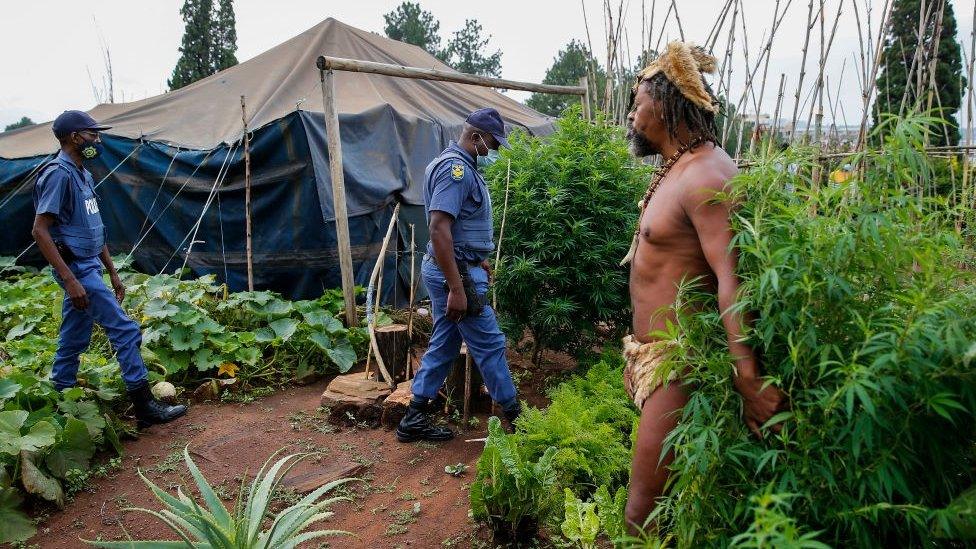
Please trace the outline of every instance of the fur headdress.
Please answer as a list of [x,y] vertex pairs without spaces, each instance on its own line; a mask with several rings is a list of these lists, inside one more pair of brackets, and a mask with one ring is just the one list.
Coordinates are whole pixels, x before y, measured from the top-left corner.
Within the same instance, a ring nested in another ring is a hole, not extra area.
[[668,44],[666,51],[658,57],[639,73],[633,89],[635,93],[641,83],[662,72],[669,81],[677,87],[684,97],[699,107],[713,113],[717,113],[719,109],[718,103],[714,96],[707,90],[702,75],[714,73],[716,69],[716,59],[700,47],[686,42],[675,41]]

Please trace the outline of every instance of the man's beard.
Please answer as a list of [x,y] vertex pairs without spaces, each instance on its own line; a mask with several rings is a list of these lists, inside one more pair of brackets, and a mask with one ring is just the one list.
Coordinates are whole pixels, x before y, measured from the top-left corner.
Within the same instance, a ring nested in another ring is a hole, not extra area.
[[642,158],[653,155],[659,154],[659,150],[641,133],[636,131],[632,125],[628,124],[628,130],[626,136],[629,143],[630,152],[637,158]]

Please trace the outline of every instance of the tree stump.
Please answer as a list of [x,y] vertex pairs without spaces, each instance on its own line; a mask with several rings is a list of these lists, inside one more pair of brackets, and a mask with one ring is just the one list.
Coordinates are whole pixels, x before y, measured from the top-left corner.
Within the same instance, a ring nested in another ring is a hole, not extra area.
[[381,421],[382,425],[390,429],[395,429],[405,415],[413,394],[411,390],[412,380],[403,382],[399,383],[396,389],[383,403],[383,408]]
[[362,373],[354,373],[336,377],[330,382],[321,398],[321,405],[329,409],[329,421],[336,424],[347,426],[363,423],[372,428],[379,426],[382,413],[382,401],[393,392],[387,383],[365,379]]
[[406,364],[409,347],[408,326],[401,324],[392,324],[387,326],[378,327],[374,330],[378,348],[384,364],[396,383],[406,380]]

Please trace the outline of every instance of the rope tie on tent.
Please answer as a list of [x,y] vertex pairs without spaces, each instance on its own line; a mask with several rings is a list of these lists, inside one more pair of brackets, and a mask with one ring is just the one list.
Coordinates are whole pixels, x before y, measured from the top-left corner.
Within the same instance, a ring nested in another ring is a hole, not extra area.
[[158,187],[152,203],[148,211],[138,234],[142,235],[148,221],[154,209],[163,188],[174,163],[181,151],[179,147],[177,147],[176,152],[173,156],[159,186]]
[[25,177],[21,182],[8,196],[0,205],[0,211],[12,200],[14,196],[21,192],[37,173],[56,153],[52,153],[43,158]]
[[152,222],[149,227],[132,248],[126,258],[126,262],[130,259],[135,251],[143,242],[148,236],[167,210],[175,201],[183,190],[193,178],[197,172],[207,161],[212,153],[212,151],[208,151],[203,160],[199,163],[191,174],[187,178],[167,204],[160,212]]
[[229,168],[228,162],[238,147],[238,143],[235,143],[233,147],[229,149],[221,165],[220,169],[199,217],[187,234],[176,248],[159,273],[162,274],[187,240],[190,239],[187,249],[186,256],[183,265],[180,270],[180,277],[185,268],[193,246],[196,241],[196,237],[203,218],[210,206],[216,193],[216,189],[222,182]]
[[[94,187],[96,189],[106,180],[115,173],[115,171],[138,151],[145,144],[141,141],[136,147],[101,179],[99,181]],[[36,241],[34,241],[25,248],[21,253],[17,255],[12,263],[14,265],[29,251],[36,245]],[[5,272],[9,266],[0,269],[0,273]]]

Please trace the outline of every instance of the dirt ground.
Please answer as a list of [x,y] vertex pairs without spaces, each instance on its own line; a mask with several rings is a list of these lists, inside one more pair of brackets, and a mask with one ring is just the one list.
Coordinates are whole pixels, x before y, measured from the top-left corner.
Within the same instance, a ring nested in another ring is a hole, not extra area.
[[[318,452],[321,457],[298,466],[286,479],[286,490],[275,504],[277,510],[293,502],[300,491],[341,476],[364,479],[351,489],[353,501],[336,505],[335,516],[318,526],[354,532],[354,537],[326,538],[307,547],[484,547],[490,535],[468,518],[468,490],[483,443],[464,441],[485,436],[487,415],[480,415],[475,426],[470,425],[455,439],[446,443],[399,444],[390,430],[335,427],[326,422],[318,408],[327,379],[308,386],[293,387],[249,403],[205,403],[192,405],[186,417],[173,423],[145,430],[137,440],[126,441],[121,467],[93,483],[89,490],[78,493],[64,510],[51,512],[30,543],[43,548],[87,547],[80,539],[122,540],[129,539],[175,539],[157,519],[142,513],[121,513],[121,508],[142,507],[158,510],[162,507],[136,473],[137,467],[162,488],[174,493],[177,486],[196,493],[182,460],[182,450],[187,444],[196,463],[230,508],[244,477],[249,480],[271,454],[284,447],[287,453]],[[572,365],[570,361],[558,358],[541,371],[527,369],[521,357],[510,351],[513,374],[520,382],[520,394],[535,406],[544,403],[541,391]],[[444,473],[445,466],[463,463],[470,468],[459,478]]]

